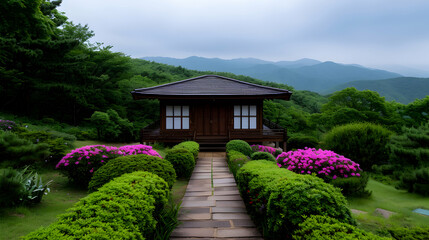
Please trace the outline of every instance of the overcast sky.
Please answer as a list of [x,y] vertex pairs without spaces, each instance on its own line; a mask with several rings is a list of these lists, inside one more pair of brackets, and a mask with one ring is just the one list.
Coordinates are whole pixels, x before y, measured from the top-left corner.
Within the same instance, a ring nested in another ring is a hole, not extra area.
[[67,17],[75,23],[87,24],[96,34],[92,41],[112,45],[114,51],[119,51],[133,57],[156,56],[183,58],[191,56],[216,57],[227,59],[252,57],[267,60],[295,60],[303,58],[311,58],[323,61],[333,61],[341,63],[354,63],[372,67],[395,65],[422,69],[429,67],[429,1],[424,0],[248,0],[80,0],[64,0],[59,10],[65,12]]

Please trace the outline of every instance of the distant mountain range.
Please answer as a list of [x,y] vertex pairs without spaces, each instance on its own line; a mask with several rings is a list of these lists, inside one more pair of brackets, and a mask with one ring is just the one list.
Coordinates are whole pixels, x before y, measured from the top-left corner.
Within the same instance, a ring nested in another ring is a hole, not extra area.
[[400,77],[391,79],[364,81],[354,81],[343,84],[323,93],[325,94],[334,92],[349,87],[354,87],[359,90],[370,90],[378,92],[382,96],[383,96],[389,101],[395,100],[396,101],[405,104],[407,104],[419,98],[423,98],[429,94],[429,78]]
[[205,71],[230,72],[236,74],[246,75],[266,81],[282,83],[292,86],[298,90],[308,90],[320,93],[329,91],[339,85],[358,80],[375,80],[402,77],[400,74],[377,69],[371,69],[355,64],[348,65],[331,62],[322,62],[311,59],[302,59],[295,61],[284,61],[274,62],[251,58],[244,58],[227,60],[216,58],[206,58],[193,56],[184,59],[180,59],[164,57],[145,57],[141,59],[177,66],[181,66],[189,69]]

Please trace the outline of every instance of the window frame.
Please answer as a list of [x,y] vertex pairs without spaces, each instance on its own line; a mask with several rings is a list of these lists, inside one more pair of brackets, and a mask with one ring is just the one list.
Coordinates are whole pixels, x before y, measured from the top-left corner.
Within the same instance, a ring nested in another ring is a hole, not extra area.
[[[166,104],[165,107],[165,129],[168,130],[189,130],[190,128],[190,106],[188,105],[176,105]],[[184,128],[184,120],[187,119],[187,128]],[[188,115],[184,114],[184,108],[187,107],[187,114]],[[169,124],[168,122],[170,118],[171,120],[171,126],[169,129]],[[171,107],[171,114],[169,114],[168,108]],[[180,109],[178,113],[177,111],[178,106]]]
[[[238,130],[256,130],[258,127],[258,108],[256,104],[234,104],[233,107],[233,129]],[[254,114],[251,114],[251,108],[254,107]],[[236,113],[237,107],[239,108],[239,114]],[[247,118],[247,126],[243,124],[246,120]],[[252,119],[254,119],[254,128],[252,125]],[[247,128],[242,128],[245,127]]]

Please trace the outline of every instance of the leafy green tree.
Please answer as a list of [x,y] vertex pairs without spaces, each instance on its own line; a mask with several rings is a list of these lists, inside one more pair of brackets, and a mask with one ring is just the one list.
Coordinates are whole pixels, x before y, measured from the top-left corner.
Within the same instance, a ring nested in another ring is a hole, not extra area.
[[110,119],[108,114],[103,112],[95,111],[92,115],[90,119],[91,123],[94,125],[97,130],[97,133],[98,139],[102,139],[102,137],[104,134],[103,130],[107,129],[107,128],[110,123]]
[[354,88],[346,88],[331,95],[328,102],[322,106],[322,114],[312,117],[312,122],[316,124],[322,125],[325,129],[329,129],[335,126],[355,122],[368,122],[380,124],[389,127],[390,129],[398,131],[403,123],[402,119],[398,112],[398,104],[385,102],[387,101],[376,92],[368,90],[359,91]]
[[429,121],[429,96],[427,96],[423,99],[418,99],[411,103],[405,106],[402,112],[402,114],[406,120],[405,121],[411,126],[417,127],[424,123]]

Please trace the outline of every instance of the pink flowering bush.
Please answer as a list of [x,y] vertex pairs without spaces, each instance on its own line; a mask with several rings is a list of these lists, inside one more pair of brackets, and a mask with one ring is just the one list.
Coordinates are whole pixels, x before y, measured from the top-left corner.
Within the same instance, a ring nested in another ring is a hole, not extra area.
[[271,154],[276,157],[281,153],[281,150],[272,147],[261,145],[251,145],[253,152],[267,152]]
[[330,179],[334,180],[337,178],[360,177],[362,171],[357,163],[354,162],[347,158],[332,151],[312,148],[308,148],[304,149],[299,149],[295,151],[284,152],[277,157],[277,162],[278,166],[300,174],[314,174],[324,179]]
[[275,148],[267,146],[261,145],[251,145],[252,150],[255,152],[267,152],[273,154],[276,150]]
[[362,197],[371,195],[371,192],[365,189],[367,185],[369,176],[363,172],[358,164],[347,158],[332,151],[312,148],[307,148],[303,149],[299,149],[295,151],[284,152],[277,157],[277,165],[282,168],[286,168],[291,171],[301,174],[313,174],[321,178],[325,181],[341,189],[343,194],[347,196],[358,196]]
[[55,167],[59,169],[73,182],[87,186],[95,171],[110,160],[120,156],[143,154],[159,157],[161,157],[151,146],[143,145],[130,145],[119,147],[100,145],[91,145],[78,148],[73,150],[61,159]]
[[0,119],[0,130],[9,131],[11,131],[18,125],[13,121]]

